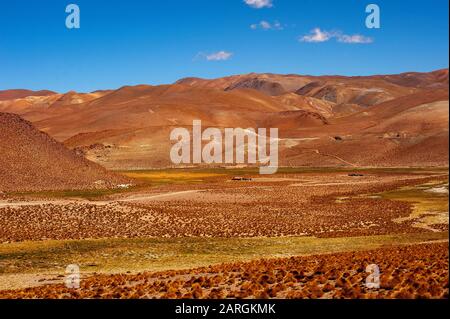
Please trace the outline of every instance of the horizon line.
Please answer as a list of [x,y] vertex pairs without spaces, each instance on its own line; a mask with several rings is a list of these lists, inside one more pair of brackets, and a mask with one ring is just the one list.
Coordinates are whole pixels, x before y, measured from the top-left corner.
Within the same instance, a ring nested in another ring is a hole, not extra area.
[[7,89],[0,88],[0,92],[4,91],[23,90],[35,92],[48,91],[58,94],[67,94],[71,92],[86,94],[102,91],[115,91],[125,87],[148,86],[160,86],[175,85],[179,81],[186,79],[197,79],[210,81],[217,79],[249,75],[274,75],[287,76],[310,77],[333,77],[352,78],[371,77],[388,76],[401,75],[413,73],[432,73],[442,71],[449,70],[449,66],[447,66],[442,68],[434,69],[430,71],[405,71],[398,73],[375,74],[363,75],[350,75],[328,74],[310,74],[288,73],[259,72],[237,73],[210,78],[206,77],[190,76],[182,77],[170,83],[151,84],[149,83],[125,84],[116,88],[102,88],[89,91],[80,91],[70,90],[63,92],[58,91],[47,88],[36,89],[20,88],[5,88]]

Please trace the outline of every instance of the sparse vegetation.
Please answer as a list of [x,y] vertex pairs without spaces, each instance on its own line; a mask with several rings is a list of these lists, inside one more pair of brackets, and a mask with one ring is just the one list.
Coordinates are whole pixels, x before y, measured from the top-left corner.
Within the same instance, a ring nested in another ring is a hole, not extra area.
[[[92,275],[82,280],[80,289],[70,289],[60,284],[0,292],[1,298],[166,298],[170,299],[201,298],[374,298],[448,298],[448,243],[442,244],[425,244],[373,250],[289,258],[262,259],[244,263],[236,262],[185,270],[177,270],[158,272],[146,272],[134,274]],[[377,264],[381,270],[380,289],[370,289],[365,286],[365,280],[369,274],[364,271],[369,264]]]
[[65,266],[76,260],[80,266],[83,273],[91,273],[95,272],[106,273],[114,272],[118,273],[146,271],[178,270],[218,264],[224,262],[245,261],[266,258],[319,254],[337,252],[368,250],[387,246],[444,240],[448,238],[448,234],[444,232],[437,233],[427,233],[335,238],[295,237],[283,238],[171,238],[99,239],[31,241],[0,244],[0,274],[21,273],[44,273],[63,274]]
[[[23,194],[25,201],[15,206],[15,198],[8,197],[0,208],[0,281],[0,290],[11,288],[39,287],[0,293],[3,297],[126,298],[187,298],[191,297],[214,298],[218,297],[239,298],[290,298],[319,297],[328,298],[381,297],[386,298],[415,297],[436,298],[445,296],[447,289],[441,275],[429,294],[418,288],[425,281],[434,280],[443,266],[431,274],[427,272],[408,283],[400,276],[393,286],[373,293],[361,286],[361,274],[355,274],[357,283],[343,289],[340,274],[351,273],[349,257],[365,263],[368,249],[379,249],[382,256],[389,253],[389,265],[384,264],[394,277],[393,266],[406,248],[392,248],[412,243],[409,253],[421,242],[448,242],[448,220],[435,229],[417,228],[417,218],[410,219],[419,204],[422,209],[449,210],[441,189],[447,182],[447,175],[441,170],[417,169],[315,169],[291,168],[281,169],[277,175],[261,178],[254,169],[208,169],[165,171],[140,171],[131,173],[143,182],[138,187],[114,191],[33,193]],[[315,271],[307,280],[281,281],[270,271],[281,272],[289,278],[296,277],[297,265],[315,265],[314,259],[339,264],[338,277],[325,278],[325,273],[306,267],[305,272]],[[83,290],[74,294],[59,285],[45,285],[62,281],[66,264],[79,263],[83,274]],[[245,183],[231,182],[233,176],[244,176],[252,179]],[[26,201],[29,197],[53,198],[51,202],[37,200],[35,204]],[[401,276],[407,276],[416,266],[412,263],[404,267]],[[433,248],[436,254],[442,256],[442,249]],[[180,283],[179,290],[171,286],[173,282]],[[365,175],[357,177],[349,176],[349,172]],[[312,257],[285,258],[299,255]],[[335,255],[316,255],[340,252]],[[274,258],[267,262],[260,258]],[[441,259],[433,259],[434,265]]]

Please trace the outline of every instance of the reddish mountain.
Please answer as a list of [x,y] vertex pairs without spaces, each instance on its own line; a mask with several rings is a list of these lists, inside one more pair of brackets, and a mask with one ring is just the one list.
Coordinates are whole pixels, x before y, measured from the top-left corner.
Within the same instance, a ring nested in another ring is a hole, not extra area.
[[[279,127],[281,164],[291,166],[448,166],[448,69],[427,73],[407,73],[396,75],[381,75],[365,77],[277,75],[273,74],[248,74],[209,80],[194,78],[183,79],[172,85],[151,86],[147,85],[127,86],[111,91],[101,91],[85,94],[73,92],[42,97],[30,97],[23,99],[0,101],[0,110],[17,113],[31,121],[41,130],[94,161],[108,168],[119,169],[153,168],[172,166],[168,154],[173,143],[169,139],[170,131],[175,127],[190,127],[193,120],[200,119],[204,128],[210,126],[222,128],[231,127],[253,128],[262,127]],[[427,150],[426,142],[434,148]]]
[[281,95],[294,92],[300,95],[324,100],[338,104],[353,104],[363,106],[375,105],[392,99],[428,89],[446,88],[448,84],[448,69],[425,73],[412,72],[395,75],[357,76],[353,77],[335,76],[301,76],[297,75],[251,74],[233,76],[209,80],[196,78],[187,78],[177,81],[178,84],[183,84],[195,87],[202,87],[215,88],[223,90],[231,90],[241,88],[251,88],[273,96]]
[[32,96],[47,96],[52,95],[57,93],[50,91],[47,90],[35,91],[20,89],[14,89],[12,90],[6,90],[0,91],[0,101],[18,99],[27,97]]
[[27,191],[79,189],[110,188],[115,187],[119,184],[129,182],[126,178],[107,171],[102,167],[83,158],[50,137],[34,128],[32,124],[13,114],[5,113],[0,113],[0,191]]

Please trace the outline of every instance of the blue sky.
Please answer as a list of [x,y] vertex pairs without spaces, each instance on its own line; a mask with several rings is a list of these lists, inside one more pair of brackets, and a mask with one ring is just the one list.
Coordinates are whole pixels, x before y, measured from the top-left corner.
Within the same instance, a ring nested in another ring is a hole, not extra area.
[[[182,77],[193,76],[210,78],[236,74],[255,72],[290,73],[320,75],[324,74],[361,75],[397,73],[408,71],[428,71],[448,67],[448,0],[409,1],[403,0],[245,0],[256,2],[252,7],[243,0],[174,0],[170,1],[142,0],[70,0],[17,0],[0,2],[0,89],[22,88],[33,89],[49,89],[61,92],[72,90],[87,92],[99,89],[117,88],[126,85],[171,83]],[[80,6],[81,13],[81,28],[69,30],[65,25],[65,7],[72,2]],[[377,3],[381,10],[381,29],[367,29],[365,6],[371,3]],[[269,5],[261,8],[254,7],[265,2]],[[319,39],[323,42],[308,42],[307,39]],[[315,37],[308,37],[315,28]]]

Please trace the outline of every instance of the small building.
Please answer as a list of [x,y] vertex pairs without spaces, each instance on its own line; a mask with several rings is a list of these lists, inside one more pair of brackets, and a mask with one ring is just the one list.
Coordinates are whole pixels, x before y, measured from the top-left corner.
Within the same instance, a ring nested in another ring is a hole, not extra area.
[[243,177],[234,177],[233,176],[232,181],[249,181],[253,180],[251,178]]

